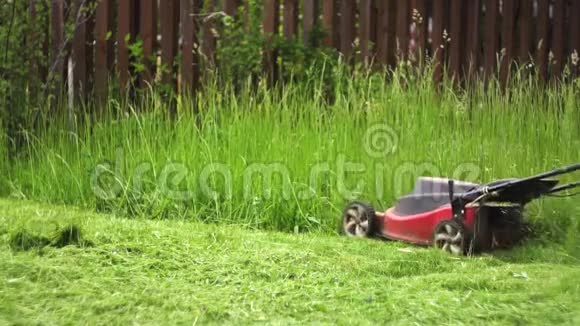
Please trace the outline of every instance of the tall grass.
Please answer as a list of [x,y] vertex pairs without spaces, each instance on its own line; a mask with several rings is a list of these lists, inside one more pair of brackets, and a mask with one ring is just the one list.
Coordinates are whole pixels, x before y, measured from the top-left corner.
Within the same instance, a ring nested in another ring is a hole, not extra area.
[[[236,90],[210,82],[196,98],[178,98],[178,116],[175,120],[167,119],[168,104],[153,91],[139,101],[139,106],[123,98],[112,98],[107,105],[108,117],[89,123],[80,123],[72,130],[64,118],[39,133],[26,133],[27,146],[19,158],[3,169],[6,184],[2,184],[2,193],[49,202],[71,204],[111,211],[120,215],[153,218],[177,218],[239,224],[260,228],[288,231],[334,231],[340,211],[349,199],[358,198],[372,202],[379,209],[393,204],[397,197],[410,190],[416,177],[423,175],[451,176],[484,183],[499,178],[525,176],[580,160],[580,110],[578,106],[579,82],[544,87],[530,79],[514,77],[511,87],[503,93],[497,84],[474,83],[467,91],[456,90],[450,82],[439,89],[434,88],[428,75],[409,74],[400,70],[388,76],[381,74],[354,74],[338,69],[331,88],[323,77],[287,83],[273,89],[261,84]],[[539,201],[528,209],[531,217],[547,226],[549,234],[560,235],[580,216],[580,210],[572,199]],[[248,168],[263,172],[265,167],[287,173],[275,173],[270,187],[257,177],[247,182]],[[101,188],[116,190],[101,198],[94,191],[95,182]],[[375,130],[383,133],[369,145],[369,134]],[[200,184],[200,177],[217,192],[212,194]],[[231,174],[231,182],[219,174],[215,170]],[[187,191],[192,195],[174,194],[175,190]],[[312,173],[317,168],[324,172]]]

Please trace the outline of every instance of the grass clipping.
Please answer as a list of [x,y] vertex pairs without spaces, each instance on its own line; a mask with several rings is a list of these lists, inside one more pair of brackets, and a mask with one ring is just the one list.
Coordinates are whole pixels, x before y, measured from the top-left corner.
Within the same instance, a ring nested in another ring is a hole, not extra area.
[[89,241],[84,239],[83,237],[81,228],[73,224],[74,225],[68,225],[58,230],[50,237],[34,234],[27,230],[23,229],[16,232],[10,237],[10,248],[15,251],[27,251],[35,249],[41,249],[48,246],[56,248],[62,248],[67,246],[88,247],[94,245]]

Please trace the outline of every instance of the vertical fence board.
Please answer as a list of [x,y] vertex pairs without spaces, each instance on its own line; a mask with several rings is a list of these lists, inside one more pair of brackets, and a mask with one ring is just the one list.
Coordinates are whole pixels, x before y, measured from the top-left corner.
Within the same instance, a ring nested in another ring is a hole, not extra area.
[[[266,0],[264,4],[263,21],[263,31],[267,39],[278,33],[279,23],[279,0]],[[271,42],[267,42],[268,44],[264,52],[264,68],[271,84],[276,83],[278,78],[277,55],[276,49],[271,48]]]
[[264,4],[263,23],[263,29],[264,33],[271,35],[277,33],[278,27],[278,21],[279,11],[278,13],[279,5],[279,0],[266,0]]
[[74,67],[73,71],[74,79],[74,88],[78,98],[84,98],[85,91],[87,86],[87,49],[86,45],[87,41],[87,30],[86,15],[84,14],[82,6],[84,2],[83,0],[74,0],[74,6],[75,26],[73,38],[72,51],[72,58]]
[[53,0],[51,8],[51,61],[49,72],[51,81],[54,82],[53,94],[57,99],[61,94],[61,85],[65,80],[63,75],[64,71],[64,53],[65,49],[64,38],[64,0]]
[[293,39],[296,35],[298,31],[298,17],[299,7],[298,0],[284,0],[283,5],[284,9],[283,14],[283,31],[284,35],[287,40]]
[[485,39],[484,44],[484,69],[486,78],[490,78],[496,70],[496,59],[498,43],[498,31],[499,7],[499,0],[486,0],[485,5],[486,10],[485,15],[485,22],[484,26],[485,30],[484,34]]
[[316,45],[313,40],[311,36],[312,31],[317,21],[318,13],[318,0],[311,0],[309,1],[303,1],[303,41],[305,45]]
[[165,0],[163,5],[160,8],[161,44],[161,62],[163,67],[162,82],[176,88],[174,68],[174,62],[177,51],[179,13],[179,0]]
[[571,51],[569,52],[574,52],[575,49],[579,56],[580,54],[580,1],[572,1],[570,11],[570,34],[569,32],[571,44],[570,45]]
[[434,58],[434,74],[433,78],[435,83],[440,83],[443,78],[444,59],[445,47],[445,42],[443,34],[445,27],[445,21],[446,17],[445,12],[445,0],[433,0],[433,17],[432,44],[433,48],[432,51]]
[[538,68],[540,76],[545,82],[548,77],[548,54],[550,41],[549,36],[550,25],[549,10],[549,0],[538,0],[538,5],[537,30],[538,28],[537,37],[538,37],[537,41],[536,64]]
[[109,13],[109,0],[102,0],[98,2],[96,11],[95,34],[96,43],[95,56],[95,94],[99,105],[103,105],[106,103],[108,88],[108,53],[109,49],[107,40]]
[[196,18],[191,14],[197,14],[196,9],[200,7],[198,3],[202,0],[181,0],[181,24],[182,46],[181,78],[182,82],[182,91],[185,93],[194,94],[199,88],[200,73],[199,64],[199,58],[197,44],[197,29]]
[[140,18],[139,35],[142,41],[144,66],[144,70],[140,76],[140,81],[142,87],[153,82],[156,69],[156,58],[157,32],[157,0],[140,0]]
[[387,61],[388,32],[390,31],[388,27],[388,9],[390,2],[386,0],[378,2],[378,13],[376,29],[377,40],[376,49],[376,58],[378,63],[381,64],[386,65],[388,60]]
[[377,29],[378,9],[377,2],[371,0],[370,22],[370,41],[372,44],[370,51],[374,61],[374,56],[376,55],[377,33]]
[[477,73],[480,48],[480,24],[481,2],[480,0],[467,1],[467,15],[468,19],[466,33],[467,34],[466,41],[467,41],[466,46],[467,48],[465,60],[466,69],[468,78],[474,77]]
[[524,63],[530,61],[531,47],[532,28],[533,10],[533,6],[534,2],[530,0],[524,0],[520,1],[519,24],[519,58],[520,62]]
[[[70,35],[69,30],[76,22],[75,20],[76,18],[74,10],[74,0],[64,0],[64,11],[65,31],[65,35],[64,44],[65,48],[64,59],[64,67],[63,72],[66,80],[74,84],[74,80],[69,80],[69,77],[74,77],[74,73],[72,69],[69,72],[69,68],[75,68],[73,67],[68,67],[71,58],[72,52],[72,39],[74,39],[74,30],[72,31],[72,35]],[[70,76],[68,76],[70,72]]]
[[107,47],[108,47],[107,54],[107,68],[110,74],[114,76],[115,54],[115,50],[116,34],[117,32],[115,24],[115,20],[117,8],[116,8],[114,0],[109,0],[108,9],[109,10],[108,14]]
[[323,20],[323,28],[325,32],[325,37],[324,44],[329,47],[333,47],[338,48],[340,40],[337,25],[337,14],[338,10],[336,0],[322,0],[323,2],[322,8]]
[[410,11],[409,10],[410,6],[408,0],[403,1],[399,1],[397,11],[397,28],[396,32],[397,36],[398,54],[399,58],[403,60],[407,58],[409,47],[409,21],[410,23],[409,15]]
[[396,60],[395,53],[396,55],[396,41],[395,37],[396,31],[396,0],[384,0],[379,3],[378,13],[377,30],[377,61],[382,64],[390,66],[394,65]]
[[352,55],[354,38],[355,18],[356,4],[355,0],[341,0],[340,17],[340,35],[341,33],[340,42],[340,51],[346,58],[350,59]]
[[128,86],[130,79],[129,60],[128,41],[132,42],[131,34],[133,11],[132,1],[126,0],[124,1],[118,1],[117,16],[118,27],[117,38],[117,70],[118,70],[120,86],[124,89]]
[[510,69],[514,55],[515,33],[515,12],[516,0],[502,0],[502,29],[501,36],[502,48],[500,56],[501,61],[500,68],[500,74],[499,78],[502,88],[505,88],[509,77]]
[[137,39],[136,38],[139,32],[140,21],[141,19],[140,15],[141,11],[141,0],[130,0],[131,2],[132,13],[131,16],[131,26],[130,28],[131,38],[133,41]]
[[[46,24],[42,29],[42,53],[44,58],[50,58],[51,52],[50,41],[52,37],[51,32],[51,28],[52,28],[51,24]],[[39,62],[40,80],[45,83],[49,82],[49,68],[51,64],[49,59],[48,61]],[[41,8],[47,12],[51,11],[50,4],[44,1],[37,3],[43,7]]]
[[423,60],[427,56],[427,44],[429,29],[428,30],[429,19],[426,0],[415,0],[415,5],[413,11],[412,17],[415,25],[416,39],[416,51]]
[[[563,71],[566,59],[565,48],[565,41],[564,36],[566,32],[566,11],[566,0],[555,0],[553,8],[553,14],[552,49],[554,57],[552,76],[554,78],[559,78]],[[580,19],[580,17],[576,17],[575,19]]]
[[95,36],[96,16],[95,12],[91,12],[91,16],[87,17],[86,26],[86,66],[87,75],[86,86],[86,90],[85,95],[89,95],[94,94],[95,74],[94,75],[95,67],[95,56],[96,40]]
[[[216,27],[215,24],[215,18],[210,16],[203,16],[202,32],[203,36],[202,47],[202,53],[207,62],[209,66],[215,66],[215,61],[217,41],[214,32]],[[211,13],[215,11],[216,7],[216,0],[205,0],[204,3],[204,7],[205,13]]]
[[369,46],[371,30],[371,0],[360,0],[359,5],[359,36],[359,41],[361,60],[364,64],[368,64],[370,61],[370,57]]
[[450,67],[451,77],[456,80],[460,79],[461,70],[462,54],[462,47],[466,46],[462,42],[463,37],[462,36],[463,32],[462,19],[462,0],[451,0],[450,11],[450,29],[449,33],[451,40],[449,41],[450,49],[450,59],[449,63]]
[[[192,6],[192,0],[180,0],[180,21],[182,41],[181,66],[181,71],[180,71],[182,91],[188,93],[192,92],[193,78],[193,56],[194,30],[193,17],[190,15],[193,13]],[[224,5],[224,13],[225,11],[225,3]]]
[[575,72],[576,76],[580,76],[580,1],[572,1],[570,11],[570,24],[569,28],[570,44],[570,52],[572,56],[571,65],[573,71]]
[[[28,13],[30,21],[31,27],[31,33],[28,46],[32,49],[36,49],[40,46],[39,42],[38,27],[38,21],[37,0],[29,0],[28,5]],[[38,94],[39,69],[39,65],[37,56],[35,56],[34,52],[31,52],[28,57],[29,61],[28,81],[30,90],[31,97],[35,98]]]
[[236,13],[238,6],[238,0],[224,0],[223,3],[223,9],[224,13],[230,16],[234,16]]

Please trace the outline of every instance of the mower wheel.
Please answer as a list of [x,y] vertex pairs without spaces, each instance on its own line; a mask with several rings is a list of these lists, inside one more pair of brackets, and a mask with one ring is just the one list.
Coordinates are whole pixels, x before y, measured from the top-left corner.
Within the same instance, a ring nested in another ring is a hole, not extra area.
[[462,255],[466,253],[468,241],[467,240],[467,235],[465,230],[461,224],[452,220],[447,220],[440,223],[435,229],[433,241],[434,246],[437,248],[454,255]]
[[352,202],[347,206],[343,212],[342,221],[342,230],[345,235],[353,237],[372,237],[377,233],[379,228],[378,221],[375,210],[370,204],[362,202]]

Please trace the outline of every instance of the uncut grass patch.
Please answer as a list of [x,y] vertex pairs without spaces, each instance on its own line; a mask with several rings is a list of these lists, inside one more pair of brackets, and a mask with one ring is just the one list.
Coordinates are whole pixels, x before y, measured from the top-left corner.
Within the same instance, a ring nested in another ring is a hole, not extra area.
[[[578,82],[542,88],[532,80],[516,80],[504,94],[496,84],[476,84],[464,92],[446,84],[439,90],[433,88],[427,75],[410,78],[399,71],[388,80],[378,75],[349,75],[345,70],[334,82],[332,103],[324,95],[328,90],[322,78],[290,83],[271,89],[262,84],[255,88],[236,90],[210,83],[195,100],[185,97],[178,99],[179,117],[169,121],[167,103],[155,93],[142,97],[138,105],[123,99],[111,99],[104,118],[70,128],[68,123],[55,121],[48,129],[26,134],[27,144],[18,158],[3,168],[6,179],[0,186],[3,194],[53,203],[70,204],[125,216],[158,219],[172,218],[241,225],[264,230],[335,232],[337,217],[347,201],[358,198],[370,201],[378,208],[390,206],[398,197],[411,189],[414,179],[419,176],[447,176],[478,182],[529,175],[580,160],[580,112],[578,104]],[[527,213],[543,226],[543,232],[553,238],[565,239],[580,214],[573,199],[534,202]],[[373,130],[383,131],[376,140],[369,135]],[[246,182],[253,168],[258,176]],[[193,106],[200,112],[193,116]]]

